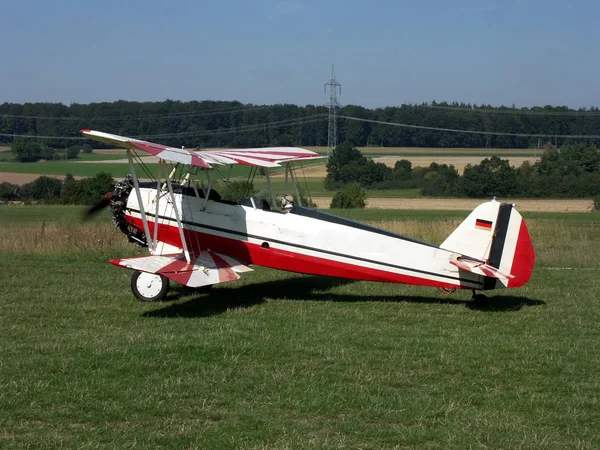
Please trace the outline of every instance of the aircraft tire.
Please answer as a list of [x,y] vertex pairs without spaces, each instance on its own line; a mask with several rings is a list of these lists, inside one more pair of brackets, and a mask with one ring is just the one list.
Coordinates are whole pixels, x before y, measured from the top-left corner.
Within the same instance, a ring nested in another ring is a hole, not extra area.
[[137,271],[134,271],[131,280],[131,288],[132,292],[137,299],[143,302],[157,302],[164,299],[169,289],[169,280],[165,277],[161,275]]

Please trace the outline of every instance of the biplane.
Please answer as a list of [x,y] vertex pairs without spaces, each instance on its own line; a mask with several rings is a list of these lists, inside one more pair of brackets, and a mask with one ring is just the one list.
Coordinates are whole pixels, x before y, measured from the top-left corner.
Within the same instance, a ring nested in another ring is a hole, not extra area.
[[[131,287],[133,293],[140,301],[159,301],[166,296],[171,281],[193,288],[205,289],[216,284],[236,280],[254,265],[300,273],[352,279],[429,286],[450,293],[458,289],[467,289],[474,292],[523,286],[530,278],[535,262],[535,254],[526,224],[514,205],[493,200],[481,204],[438,246],[304,206],[293,165],[321,157],[314,152],[303,148],[283,147],[211,150],[192,150],[167,146],[92,130],[81,130],[82,136],[126,149],[131,173],[92,210],[110,206],[115,224],[131,241],[148,248],[148,256],[112,259],[111,264],[132,270]],[[249,170],[263,169],[269,192],[247,196],[240,201],[226,200],[232,167],[237,164],[252,166]],[[137,152],[146,152],[159,158],[157,181],[142,181],[137,177],[134,161]],[[284,169],[286,190],[283,198],[291,200],[282,208],[274,191],[269,171],[274,168]],[[228,170],[226,177],[222,174],[219,168]]]

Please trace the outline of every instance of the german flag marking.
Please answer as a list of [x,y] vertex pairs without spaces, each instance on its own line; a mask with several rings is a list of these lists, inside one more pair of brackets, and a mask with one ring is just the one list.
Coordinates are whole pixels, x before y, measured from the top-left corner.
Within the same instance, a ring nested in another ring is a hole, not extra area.
[[475,227],[478,228],[487,230],[491,231],[493,222],[491,221],[480,219],[476,219]]

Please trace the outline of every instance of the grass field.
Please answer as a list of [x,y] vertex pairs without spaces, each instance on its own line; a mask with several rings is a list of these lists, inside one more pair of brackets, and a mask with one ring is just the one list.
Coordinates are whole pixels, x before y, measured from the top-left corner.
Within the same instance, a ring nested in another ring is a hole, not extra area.
[[[306,177],[306,179],[298,179],[299,187],[303,192],[308,193],[313,197],[330,197],[336,192],[327,190],[324,188],[324,179],[316,177]],[[396,198],[417,197],[421,197],[421,190],[417,188],[411,189],[367,190],[367,197],[390,198]],[[274,192],[279,194],[286,192],[284,178],[272,178],[271,181]],[[260,190],[267,187],[267,183],[265,177],[256,177],[254,184],[255,188]],[[289,179],[287,189],[288,192],[293,192],[293,187]]]
[[[275,448],[599,448],[600,358],[596,350],[600,335],[599,227],[597,214],[525,214],[539,258],[531,283],[522,289],[495,293],[488,304],[473,304],[467,291],[445,297],[434,289],[309,277],[262,269],[201,295],[175,287],[166,303],[144,304],[132,300],[128,271],[108,265],[106,259],[140,252],[110,227],[108,214],[84,226],[76,221],[82,208],[41,206],[0,207],[0,310],[0,447],[5,448]],[[455,212],[363,210],[346,214],[438,243],[466,214]]]
[[[16,162],[8,163],[0,163],[0,172],[29,174],[52,175],[58,175],[63,176],[69,173],[76,176],[87,177],[93,176],[100,172],[105,172],[110,173],[115,179],[121,179],[129,173],[129,165],[122,163],[113,163],[109,162],[100,164],[91,161],[86,162],[43,161],[45,162],[25,163],[20,163]],[[232,173],[232,177],[240,177],[247,176],[249,170],[249,166],[239,166],[233,166]],[[154,177],[157,170],[158,164],[154,163],[145,163],[145,166]],[[136,165],[136,172],[140,178],[146,177],[141,165]],[[227,172],[227,168],[219,168],[224,177]]]
[[[80,153],[77,159],[69,160],[68,164],[69,163],[75,162],[96,161],[103,161],[118,160],[126,158],[126,154],[120,152],[118,153]],[[18,163],[15,158],[13,153],[10,151],[0,152],[0,162],[9,162]],[[55,161],[56,162],[65,162],[60,160]]]

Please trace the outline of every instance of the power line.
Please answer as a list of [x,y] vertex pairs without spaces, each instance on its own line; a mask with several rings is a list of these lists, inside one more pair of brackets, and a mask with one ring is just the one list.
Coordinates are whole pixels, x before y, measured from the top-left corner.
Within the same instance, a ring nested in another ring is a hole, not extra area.
[[137,138],[174,137],[199,136],[234,133],[239,132],[254,131],[262,129],[269,129],[279,127],[298,125],[306,123],[310,123],[322,120],[327,116],[324,114],[320,114],[301,118],[287,119],[285,120],[273,122],[248,125],[223,129],[199,131],[158,134],[136,136]]
[[417,125],[390,122],[346,116],[338,116],[339,118],[344,119],[386,125],[408,128],[429,130],[434,131],[438,131],[459,133],[483,135],[508,136],[521,137],[537,137],[541,138],[546,137],[554,137],[564,139],[572,138],[573,139],[600,139],[600,135],[564,135],[552,133],[544,134],[511,133],[507,132],[482,131],[476,130],[468,130],[454,129]]
[[0,137],[10,137],[17,138],[15,137],[23,138],[44,139],[67,140],[85,140],[88,138],[80,137],[58,136],[33,135],[22,135],[14,134],[0,133]]
[[[188,137],[246,132],[279,127],[285,127],[315,122],[323,119],[326,117],[325,113],[301,118],[288,119],[274,122],[262,123],[237,127],[232,127],[223,129],[199,131],[171,133],[132,136],[132,138],[156,138],[179,137]],[[81,137],[59,136],[29,135],[17,135],[0,133],[0,137],[13,137],[39,139],[70,140],[86,140],[89,138]]]

